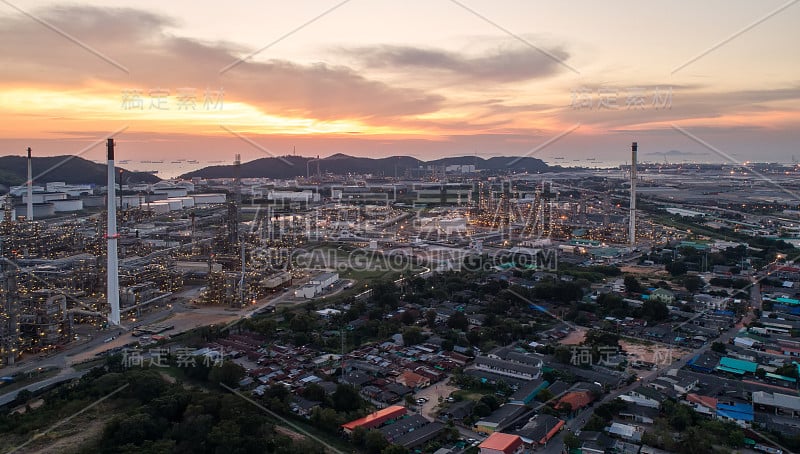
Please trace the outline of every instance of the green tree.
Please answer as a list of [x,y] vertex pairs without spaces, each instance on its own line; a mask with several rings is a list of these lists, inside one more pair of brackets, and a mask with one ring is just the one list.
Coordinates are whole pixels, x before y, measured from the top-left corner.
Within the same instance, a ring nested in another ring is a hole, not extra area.
[[667,264],[665,268],[672,276],[678,276],[686,274],[688,268],[686,264],[682,261],[677,261]]
[[674,409],[672,413],[669,417],[669,423],[675,430],[679,431],[683,431],[692,424],[692,411],[687,406],[678,404],[673,407]]
[[211,367],[208,377],[209,382],[215,384],[223,384],[229,387],[234,388],[238,387],[238,383],[245,375],[245,369],[241,366],[231,361],[224,361],[222,365],[220,366]]
[[33,395],[34,394],[30,391],[26,389],[23,389],[18,392],[16,397],[15,400],[15,404],[17,405],[21,405],[25,404],[32,399]]
[[315,383],[311,383],[304,388],[303,393],[303,397],[307,399],[312,401],[321,402],[325,401],[326,396],[325,391],[321,386]]
[[363,446],[366,436],[367,430],[363,427],[359,426],[354,429],[351,435],[351,441],[357,446]]
[[357,391],[353,386],[344,384],[339,384],[331,397],[333,402],[334,408],[338,411],[350,412],[360,408],[362,400]]
[[416,345],[424,342],[425,338],[422,331],[419,327],[407,327],[403,330],[402,334],[404,345]]
[[486,403],[482,402],[478,402],[473,408],[473,414],[478,417],[485,417],[491,414],[492,410]]
[[696,275],[688,275],[684,278],[683,283],[684,287],[691,293],[695,293],[698,290],[703,287],[704,283],[700,277]]
[[406,325],[410,325],[414,323],[415,323],[416,319],[414,312],[407,310],[402,312],[400,316],[400,320],[402,324]]
[[571,432],[567,432],[564,436],[564,445],[571,450],[573,449],[577,449],[581,447],[581,441],[576,435]]
[[536,396],[536,400],[540,402],[546,402],[553,398],[554,394],[548,389],[542,389]]
[[369,453],[376,454],[380,453],[382,450],[388,446],[388,442],[384,436],[380,431],[376,430],[368,430],[365,436],[364,442],[364,446]]
[[562,364],[570,364],[572,360],[573,355],[569,348],[565,346],[557,346],[553,354],[554,359],[558,362]]
[[457,311],[450,316],[447,322],[448,327],[452,329],[456,329],[462,331],[466,331],[469,325],[469,321],[464,313]]
[[491,411],[497,410],[500,406],[500,402],[498,400],[495,396],[488,394],[490,395],[486,395],[482,396],[479,402],[487,405]]
[[432,329],[435,328],[436,324],[436,311],[432,309],[429,309],[425,314],[426,322],[428,327]]
[[409,450],[404,447],[399,445],[389,445],[381,451],[381,454],[408,454]]
[[638,280],[635,276],[631,275],[626,275],[624,279],[624,283],[627,293],[642,293],[642,287]]
[[713,342],[711,346],[711,350],[718,353],[725,354],[727,350],[726,349],[726,345],[721,342]]
[[643,303],[642,308],[642,317],[650,321],[662,321],[666,319],[669,315],[669,310],[664,302],[660,301],[648,300]]

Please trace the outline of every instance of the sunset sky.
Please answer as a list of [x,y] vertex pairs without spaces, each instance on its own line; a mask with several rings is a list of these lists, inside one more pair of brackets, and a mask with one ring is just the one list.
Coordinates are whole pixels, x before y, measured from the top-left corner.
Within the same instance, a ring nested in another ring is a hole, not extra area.
[[668,161],[791,161],[794,154],[800,159],[800,27],[800,4],[784,1],[528,1],[446,0],[257,1],[88,1],[72,3],[33,0],[0,2],[0,154],[20,154],[30,145],[38,155],[78,154],[97,161],[103,157],[103,147],[85,148],[117,130],[119,159],[168,159],[231,160],[237,152],[246,160],[292,153],[327,156],[336,152],[362,156],[410,155],[425,159],[455,155],[505,156],[529,154],[555,164],[593,156],[606,163],[623,163],[628,157],[629,142],[638,140],[643,160]]

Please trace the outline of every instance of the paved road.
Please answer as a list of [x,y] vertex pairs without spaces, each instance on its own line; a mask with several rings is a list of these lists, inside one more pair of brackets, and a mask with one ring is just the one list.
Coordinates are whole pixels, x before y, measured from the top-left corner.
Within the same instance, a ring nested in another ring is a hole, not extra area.
[[757,282],[751,286],[751,305],[754,310],[761,310],[763,301],[760,289],[760,284]]
[[89,370],[75,371],[72,368],[64,369],[57,375],[41,381],[30,384],[24,387],[2,395],[0,395],[0,407],[11,402],[17,397],[18,393],[24,389],[34,392],[38,391],[52,385],[63,382],[72,380],[81,377],[90,371]]

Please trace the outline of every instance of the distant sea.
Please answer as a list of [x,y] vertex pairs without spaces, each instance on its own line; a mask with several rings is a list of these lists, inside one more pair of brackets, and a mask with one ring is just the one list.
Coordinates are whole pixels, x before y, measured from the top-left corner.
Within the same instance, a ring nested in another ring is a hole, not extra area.
[[[116,165],[128,170],[142,172],[147,172],[156,171],[155,175],[163,179],[168,179],[175,178],[183,174],[206,167],[222,165],[229,165],[233,164],[231,160],[223,161],[209,161],[189,162],[189,160],[165,160],[161,161],[149,161],[127,160],[117,161]],[[543,158],[539,158],[544,160],[548,165],[566,167],[605,168],[617,168],[624,163],[616,162],[608,162],[592,159],[573,159],[567,158],[563,159]]]
[[[175,178],[183,174],[206,167],[220,165],[228,165],[233,163],[226,161],[215,161],[211,162],[207,161],[189,162],[188,160],[176,161],[167,160],[161,161],[152,161],[122,160],[115,162],[116,166],[121,167],[127,170],[141,172],[156,172],[155,175],[162,179],[168,179]],[[98,162],[104,165],[105,162]]]

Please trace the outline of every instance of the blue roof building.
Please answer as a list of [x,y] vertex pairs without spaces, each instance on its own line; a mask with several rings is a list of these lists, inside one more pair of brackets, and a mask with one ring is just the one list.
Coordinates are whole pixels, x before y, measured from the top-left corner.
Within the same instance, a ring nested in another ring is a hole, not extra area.
[[755,363],[728,357],[723,357],[716,369],[719,370],[739,375],[743,375],[746,373],[755,373],[758,365]]
[[748,403],[732,403],[728,404],[722,403],[717,404],[716,412],[717,418],[733,422],[743,427],[754,420],[754,410],[752,404]]

